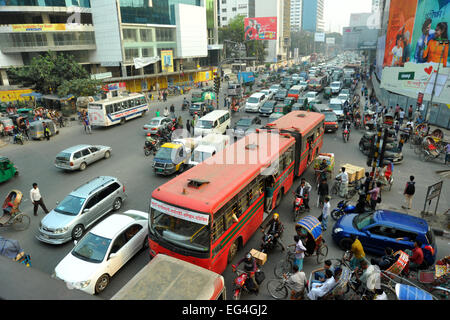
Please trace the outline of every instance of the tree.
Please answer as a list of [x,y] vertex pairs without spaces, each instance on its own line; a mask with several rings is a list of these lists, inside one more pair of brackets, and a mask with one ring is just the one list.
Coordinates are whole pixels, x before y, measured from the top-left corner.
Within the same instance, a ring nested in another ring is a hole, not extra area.
[[100,80],[88,79],[74,79],[72,80],[67,80],[63,81],[61,85],[57,89],[57,95],[60,97],[65,97],[71,94],[77,97],[93,96],[97,94],[101,91],[101,86],[102,82]]
[[[63,88],[59,90],[59,86],[77,88],[78,92],[85,92],[81,88],[84,84],[87,86],[86,91],[91,92],[93,82],[90,80],[88,72],[79,64],[75,60],[73,56],[49,51],[46,54],[33,58],[30,64],[26,66],[9,69],[8,72],[12,80],[31,87],[36,91],[43,94],[58,94],[67,90]],[[66,82],[71,82],[75,80],[79,80],[70,85]]]

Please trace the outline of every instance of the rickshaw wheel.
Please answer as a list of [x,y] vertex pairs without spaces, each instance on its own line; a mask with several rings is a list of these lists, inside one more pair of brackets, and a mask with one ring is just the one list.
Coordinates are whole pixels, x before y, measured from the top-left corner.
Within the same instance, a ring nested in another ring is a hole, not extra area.
[[11,223],[14,229],[18,231],[22,231],[27,229],[28,228],[30,224],[30,220],[31,220],[29,216],[25,214],[18,214],[13,220]]
[[390,286],[389,285],[381,284],[380,288],[385,292],[388,298],[388,300],[398,300],[397,295],[394,289]]
[[269,293],[273,298],[279,300],[284,299],[288,296],[288,291],[285,285],[284,286],[284,281],[280,279],[271,279],[267,284],[267,288]]
[[320,265],[326,258],[328,253],[328,246],[326,244],[322,244],[317,250],[316,252],[317,254],[317,261]]
[[284,259],[284,260],[279,261],[276,265],[274,269],[274,274],[277,278],[281,279],[283,278],[283,274],[290,272],[292,272],[292,268],[293,266],[291,261],[288,261]]

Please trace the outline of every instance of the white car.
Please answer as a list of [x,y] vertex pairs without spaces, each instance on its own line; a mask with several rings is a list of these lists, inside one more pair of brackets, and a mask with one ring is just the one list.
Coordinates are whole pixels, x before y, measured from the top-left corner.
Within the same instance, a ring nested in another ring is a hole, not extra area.
[[309,103],[313,102],[314,103],[320,103],[319,96],[318,92],[310,91],[308,92],[307,92],[305,97],[307,98],[308,102]]
[[270,100],[272,99],[274,95],[274,91],[273,91],[269,89],[264,89],[266,90],[261,90],[260,92],[265,94],[265,95],[267,99],[265,100]]
[[342,83],[339,81],[334,81],[336,82],[332,82],[330,86],[333,94],[339,94],[342,88]]
[[255,93],[250,96],[247,100],[245,107],[245,111],[248,112],[259,112],[260,107],[267,101],[267,98],[264,93],[260,92],[259,93]]
[[298,85],[299,86],[300,86],[302,91],[305,91],[307,89],[308,85],[309,84],[305,81],[300,81]]
[[55,267],[54,277],[58,279],[63,280],[70,289],[75,288],[86,292],[90,294],[97,294],[103,291],[110,282],[110,278],[126,264],[135,254],[148,245],[148,213],[134,210],[129,210],[124,213],[114,214],[108,217],[96,226],[82,238],[79,242],[75,242],[75,248]]
[[337,98],[338,99],[340,99],[344,105],[345,101],[350,102],[349,100],[350,98],[349,94],[341,93],[340,93]]

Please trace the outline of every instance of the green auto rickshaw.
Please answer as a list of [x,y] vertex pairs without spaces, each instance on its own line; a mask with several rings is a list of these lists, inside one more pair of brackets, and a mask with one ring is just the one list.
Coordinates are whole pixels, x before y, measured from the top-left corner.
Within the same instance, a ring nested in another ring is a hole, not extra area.
[[0,157],[0,182],[2,183],[6,181],[7,181],[13,177],[18,175],[18,171],[13,162],[12,162],[6,157]]
[[291,112],[291,105],[286,104],[282,103],[278,103],[280,104],[275,105],[273,113],[280,113],[284,115],[290,112]]
[[331,87],[326,87],[325,86],[323,95],[324,99],[330,99],[332,95],[332,92]]

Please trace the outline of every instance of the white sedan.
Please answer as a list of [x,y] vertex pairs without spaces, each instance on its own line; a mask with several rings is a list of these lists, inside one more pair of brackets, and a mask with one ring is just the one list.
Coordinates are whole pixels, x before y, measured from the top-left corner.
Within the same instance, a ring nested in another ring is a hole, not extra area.
[[147,247],[148,243],[147,239],[148,233],[148,213],[134,210],[129,210],[124,213],[113,214],[101,222],[83,237],[79,242],[75,242],[75,247],[55,268],[54,278],[63,280],[69,288],[73,288],[81,290],[91,294],[97,294],[103,291],[109,283],[112,276],[118,271],[138,252],[142,249]]

